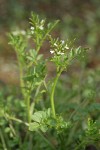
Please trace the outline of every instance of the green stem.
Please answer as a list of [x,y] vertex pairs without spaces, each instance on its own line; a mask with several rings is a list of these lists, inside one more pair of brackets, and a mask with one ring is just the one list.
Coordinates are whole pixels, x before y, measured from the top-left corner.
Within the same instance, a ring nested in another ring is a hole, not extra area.
[[31,119],[30,114],[30,94],[29,93],[27,94],[24,88],[25,88],[25,84],[23,78],[23,68],[20,58],[20,56],[16,50],[16,53],[19,67],[20,75],[20,85],[22,94],[26,104],[27,108],[26,112],[27,114],[27,119],[30,124]]
[[54,83],[52,87],[51,93],[51,97],[50,101],[51,99],[51,104],[52,112],[54,119],[56,116],[55,109],[54,98],[55,88],[60,75],[61,75],[61,70],[57,75],[54,81]]
[[23,78],[23,67],[20,60],[20,57],[16,51],[18,62],[20,74],[20,84],[22,92],[23,97],[26,102],[27,108],[27,116],[29,124],[31,120],[30,113],[30,91],[27,95],[25,90],[24,87],[25,89],[25,84]]
[[7,150],[7,149],[4,137],[3,136],[1,129],[0,130],[0,135],[3,146],[3,149],[6,150]]
[[[32,111],[30,111],[31,113],[32,114],[33,114],[35,106],[36,100],[37,95],[39,94],[42,82],[41,82],[39,86],[37,87],[34,97],[33,104],[32,102],[30,110]],[[32,109],[32,107],[33,107],[33,108]]]
[[31,117],[30,106],[30,94],[28,94],[27,101],[26,100],[27,106],[27,113],[28,123],[32,122],[31,121]]
[[38,53],[42,45],[46,38],[56,25],[58,24],[59,20],[56,20],[55,22],[49,30],[48,28],[48,30],[40,41],[39,42],[38,35],[37,36],[37,49],[36,47]]
[[29,126],[29,124],[25,122],[24,122],[21,120],[17,118],[11,116],[10,117],[7,113],[6,116],[8,119],[13,120],[20,123],[25,124],[27,126]]
[[20,85],[22,94],[24,99],[25,99],[25,93],[24,88],[25,86],[23,78],[23,69],[22,65],[20,61],[20,57],[18,53],[19,52],[16,52],[18,63],[20,75]]

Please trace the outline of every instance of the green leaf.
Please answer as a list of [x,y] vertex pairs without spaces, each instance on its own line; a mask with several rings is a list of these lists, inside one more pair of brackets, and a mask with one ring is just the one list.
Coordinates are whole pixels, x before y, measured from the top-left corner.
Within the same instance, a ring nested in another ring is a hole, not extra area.
[[98,103],[94,103],[90,105],[89,110],[92,111],[96,110],[100,111],[100,104]]
[[40,125],[36,122],[32,123],[30,123],[29,128],[30,131],[35,131],[39,129]]
[[50,118],[51,115],[51,108],[48,108],[47,113]]
[[42,132],[46,132],[48,129],[49,128],[45,125],[42,125],[40,128]]
[[0,117],[3,117],[4,115],[4,109],[2,107],[4,106],[0,106]]
[[43,115],[43,111],[37,111],[39,112],[35,112],[32,116],[32,120],[33,120],[39,123],[40,122],[41,122]]

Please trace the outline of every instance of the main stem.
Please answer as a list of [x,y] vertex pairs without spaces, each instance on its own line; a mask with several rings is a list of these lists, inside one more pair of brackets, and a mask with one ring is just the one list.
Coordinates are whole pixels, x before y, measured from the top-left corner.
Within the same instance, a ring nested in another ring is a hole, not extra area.
[[8,150],[7,149],[4,137],[3,136],[2,130],[0,128],[0,135],[2,143],[4,150]]
[[25,84],[23,78],[23,69],[22,65],[20,61],[20,57],[16,51],[18,62],[20,73],[20,84],[22,92],[23,97],[27,106],[27,119],[29,124],[31,120],[30,115],[30,94],[27,95],[24,88],[25,88]]
[[30,96],[29,94],[26,100],[28,101],[26,101],[27,105],[27,113],[28,123],[32,122],[31,121],[31,120],[30,107]]
[[25,94],[24,89],[25,87],[23,79],[23,69],[22,65],[20,61],[20,57],[18,53],[16,52],[18,63],[20,74],[20,85],[23,97],[25,100]]
[[59,72],[56,77],[53,84],[51,92],[51,97],[50,101],[51,99],[51,104],[52,112],[54,119],[56,116],[55,109],[54,98],[55,88],[58,80],[61,73],[62,72]]

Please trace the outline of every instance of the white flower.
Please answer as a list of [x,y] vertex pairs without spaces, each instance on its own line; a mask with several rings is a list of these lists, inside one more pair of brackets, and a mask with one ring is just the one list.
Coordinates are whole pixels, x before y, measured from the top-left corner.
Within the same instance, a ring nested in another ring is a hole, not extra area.
[[39,25],[39,29],[42,30],[45,28],[41,25],[40,27]]
[[63,45],[65,42],[63,39],[62,41],[61,41]]
[[15,36],[20,35],[25,35],[27,33],[23,30],[17,30],[19,31],[14,31],[11,33]]
[[58,55],[64,55],[64,53],[62,52],[57,52]]
[[58,55],[62,53],[61,52],[57,52]]
[[31,29],[31,33],[34,34],[34,27],[29,28]]
[[70,49],[69,48],[67,45],[67,43],[65,47],[66,49]]
[[54,46],[57,46],[56,42],[55,44],[54,42]]
[[52,50],[50,50],[50,53],[53,54],[55,52]]
[[61,54],[62,55],[64,55],[63,51]]
[[29,28],[32,30],[34,30],[34,27]]
[[42,26],[44,24],[45,20],[42,19],[41,22]]

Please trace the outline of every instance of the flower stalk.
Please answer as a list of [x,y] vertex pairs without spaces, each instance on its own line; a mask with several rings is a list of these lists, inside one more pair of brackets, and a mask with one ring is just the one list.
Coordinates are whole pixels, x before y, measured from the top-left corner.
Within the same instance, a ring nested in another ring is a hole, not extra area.
[[54,98],[55,90],[57,83],[58,80],[61,74],[61,70],[57,75],[55,79],[52,87],[50,100],[51,102],[51,106],[52,112],[54,119],[56,116],[55,107]]

